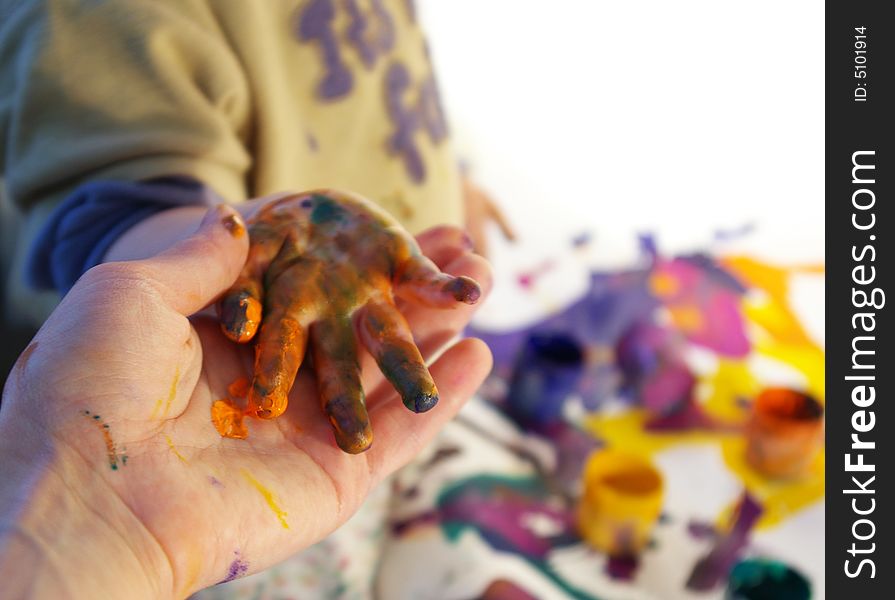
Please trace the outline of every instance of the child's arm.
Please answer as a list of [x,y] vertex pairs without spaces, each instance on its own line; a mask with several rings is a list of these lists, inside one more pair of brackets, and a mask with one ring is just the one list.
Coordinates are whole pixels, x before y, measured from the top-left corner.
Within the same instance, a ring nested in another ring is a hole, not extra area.
[[133,229],[126,237],[150,230],[132,226],[147,218],[164,224],[157,232],[116,248],[132,256],[147,255],[139,247],[158,248],[196,228],[192,218],[177,225],[180,217],[197,212],[185,209],[160,218],[157,212],[186,205],[208,206],[222,200],[237,202],[246,199],[245,177],[250,165],[251,96],[242,65],[203,2],[161,3],[148,0],[121,2],[47,2],[22,2],[4,12],[0,29],[0,156],[9,198],[44,227],[36,239],[22,240],[30,246],[29,278],[36,287],[67,289],[81,273],[101,261],[122,232]]

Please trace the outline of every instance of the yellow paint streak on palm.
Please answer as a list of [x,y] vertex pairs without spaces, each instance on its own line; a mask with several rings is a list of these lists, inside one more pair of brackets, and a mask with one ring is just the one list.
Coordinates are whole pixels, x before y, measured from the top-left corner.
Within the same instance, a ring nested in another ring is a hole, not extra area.
[[[179,381],[179,367],[177,367],[169,392],[167,399],[161,397],[157,399],[156,403],[150,417],[152,419],[157,417],[164,418],[167,414],[176,395],[177,389],[177,385]],[[164,408],[160,415],[159,413],[161,408],[164,401]]]
[[179,596],[185,598],[197,590],[194,589],[196,583],[199,577],[202,565],[202,555],[197,552],[189,554],[188,563],[188,568],[182,591]]
[[252,476],[250,472],[245,469],[241,469],[241,473],[246,480],[261,494],[270,508],[276,515],[284,529],[290,529],[286,520],[287,513],[278,506],[273,493]]
[[178,459],[185,464],[189,464],[186,458],[181,454],[179,452],[176,448],[171,438],[166,433],[165,438],[169,447]]

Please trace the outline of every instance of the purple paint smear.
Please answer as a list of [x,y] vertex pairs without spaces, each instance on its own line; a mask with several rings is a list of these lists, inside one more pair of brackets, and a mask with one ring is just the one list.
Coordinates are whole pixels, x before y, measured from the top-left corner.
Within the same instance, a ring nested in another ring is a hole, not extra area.
[[612,556],[608,558],[606,565],[606,572],[609,577],[615,580],[628,581],[632,580],[639,566],[639,559],[635,556]]
[[362,62],[367,69],[371,69],[374,65],[377,57],[377,49],[375,45],[368,41],[368,33],[369,23],[367,18],[361,11],[356,0],[345,0],[345,6],[351,20],[346,33],[346,37],[351,45],[355,48]]
[[319,46],[322,53],[322,60],[326,71],[317,88],[317,95],[326,100],[333,100],[346,95],[351,91],[353,84],[352,74],[342,59],[337,35],[333,27],[336,14],[336,10],[332,0],[312,0],[303,9],[297,20],[295,34],[298,40],[304,43],[316,42]]
[[747,545],[749,533],[763,511],[761,505],[746,492],[743,496],[738,508],[730,531],[719,538],[712,550],[695,565],[688,579],[686,588],[697,591],[707,591],[714,588],[727,577],[738,558]]
[[403,64],[395,62],[388,69],[385,79],[386,105],[388,114],[395,128],[387,142],[387,147],[390,153],[400,156],[403,160],[408,174],[413,182],[420,183],[425,180],[425,168],[422,158],[413,138],[415,132],[420,125],[420,117],[416,108],[404,106],[403,98],[411,84],[410,74]]
[[[512,372],[526,365],[515,365],[528,338],[535,334],[568,335],[583,348],[588,357],[576,391],[588,409],[595,409],[607,398],[622,397],[646,409],[650,416],[649,427],[654,430],[665,430],[720,427],[702,411],[694,396],[696,378],[684,361],[684,351],[689,343],[703,346],[723,356],[740,357],[747,355],[750,348],[740,304],[746,287],[711,258],[702,254],[666,259],[660,256],[653,237],[644,234],[640,239],[645,267],[618,272],[592,272],[589,288],[578,301],[528,328],[504,333],[470,328],[471,334],[484,340],[491,349],[495,359],[494,378],[511,379]],[[658,324],[663,309],[694,316],[671,325]],[[522,286],[530,285],[543,269],[539,267],[519,278]]]
[[233,551],[236,556],[229,568],[227,577],[218,583],[226,583],[243,576],[248,572],[249,563],[241,558],[239,551]]

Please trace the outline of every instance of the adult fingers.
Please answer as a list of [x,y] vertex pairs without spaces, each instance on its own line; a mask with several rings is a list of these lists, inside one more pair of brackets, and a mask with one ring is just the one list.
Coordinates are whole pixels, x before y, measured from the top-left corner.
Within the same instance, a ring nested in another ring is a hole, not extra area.
[[127,268],[134,276],[145,278],[161,295],[164,302],[174,310],[183,315],[189,315],[205,307],[234,282],[244,265],[248,249],[248,237],[243,220],[231,207],[222,204],[209,210],[196,233],[157,256],[129,263]]

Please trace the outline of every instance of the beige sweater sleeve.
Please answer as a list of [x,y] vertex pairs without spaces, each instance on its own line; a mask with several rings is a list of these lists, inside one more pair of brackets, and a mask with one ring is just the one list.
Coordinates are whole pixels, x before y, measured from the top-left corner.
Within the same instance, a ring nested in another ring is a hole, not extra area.
[[245,141],[251,138],[250,95],[244,73],[205,2],[198,0],[96,0],[88,3],[69,0],[27,0],[6,11],[0,22],[0,159],[10,199],[25,210],[59,201],[86,180],[136,180],[167,175],[188,175],[200,180],[232,202],[246,198],[245,177],[252,163]]

